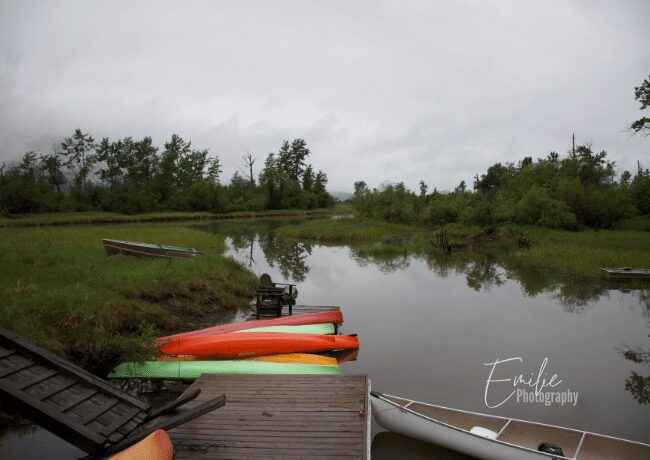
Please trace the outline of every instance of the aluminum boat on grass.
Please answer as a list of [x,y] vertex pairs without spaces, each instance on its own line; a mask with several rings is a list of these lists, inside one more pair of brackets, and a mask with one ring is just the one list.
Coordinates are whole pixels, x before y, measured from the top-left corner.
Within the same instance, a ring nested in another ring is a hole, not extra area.
[[482,459],[499,460],[554,459],[596,460],[605,459],[645,460],[650,459],[650,445],[638,442],[561,427],[532,422],[453,409],[375,392],[371,392],[371,403],[374,417],[381,426],[396,433],[435,444]]
[[172,246],[158,244],[135,242],[121,240],[103,239],[102,241],[105,249],[108,254],[124,254],[144,256],[175,258],[186,258],[200,256],[205,254],[192,248],[187,248]]
[[650,278],[650,269],[644,268],[620,267],[622,268],[601,268],[601,273],[608,278]]

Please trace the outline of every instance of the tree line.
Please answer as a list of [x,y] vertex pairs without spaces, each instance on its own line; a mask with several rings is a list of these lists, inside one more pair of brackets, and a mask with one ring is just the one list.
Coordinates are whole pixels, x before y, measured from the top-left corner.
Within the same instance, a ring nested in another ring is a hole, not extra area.
[[362,216],[402,223],[416,223],[440,226],[451,223],[489,227],[502,223],[527,224],[574,230],[583,227],[610,228],[619,220],[637,215],[650,215],[650,171],[639,164],[634,175],[627,170],[617,176],[614,162],[608,160],[606,151],[594,152],[590,145],[580,145],[563,157],[554,151],[537,160],[527,157],[516,163],[497,163],[491,166],[480,177],[476,177],[471,191],[463,180],[453,191],[443,192],[435,189],[428,194],[428,186],[421,180],[418,192],[411,191],[402,183],[387,183],[371,190],[364,181],[355,182],[353,204]]
[[245,155],[243,173],[236,171],[227,185],[221,182],[222,167],[218,155],[211,155],[207,149],[197,149],[189,142],[174,133],[161,149],[154,145],[151,136],[136,140],[130,137],[113,141],[105,137],[98,142],[89,134],[77,128],[71,137],[66,137],[50,155],[31,151],[24,154],[20,162],[8,167],[4,164],[0,168],[0,214],[13,214],[43,212],[103,210],[130,214],[166,210],[229,212],[295,208],[306,209],[331,206],[334,200],[326,191],[327,175],[322,171],[317,171],[306,161],[311,153],[304,139],[285,140],[277,153],[269,153],[260,174],[255,178],[253,166],[256,161],[251,154]]

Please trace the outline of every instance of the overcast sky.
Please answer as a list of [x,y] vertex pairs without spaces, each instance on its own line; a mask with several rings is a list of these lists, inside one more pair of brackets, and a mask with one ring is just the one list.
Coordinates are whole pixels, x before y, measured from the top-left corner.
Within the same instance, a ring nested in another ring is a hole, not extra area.
[[638,159],[650,166],[650,137],[631,136],[624,130],[642,114],[632,92],[650,72],[650,1],[402,1],[105,1],[0,1],[0,162],[33,150],[47,152],[78,126],[98,139],[151,136],[160,147],[174,132],[221,157],[225,176],[230,177],[248,150],[262,164],[267,153],[277,150],[284,138],[304,137],[312,151],[311,162],[329,174],[331,191],[352,190],[353,181],[363,179],[374,187],[385,181],[403,181],[414,189],[421,178],[432,188],[449,189],[496,163],[546,155],[551,150],[565,153],[575,131],[578,142],[590,141],[597,150],[605,149],[622,169],[635,168]]

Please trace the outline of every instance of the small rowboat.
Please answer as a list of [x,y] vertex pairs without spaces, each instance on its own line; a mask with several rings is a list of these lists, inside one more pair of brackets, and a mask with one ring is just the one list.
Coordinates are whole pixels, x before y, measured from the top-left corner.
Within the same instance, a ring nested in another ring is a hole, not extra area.
[[650,278],[650,269],[637,268],[625,267],[619,268],[600,268],[603,275],[609,278]]
[[312,313],[281,317],[272,319],[249,321],[238,323],[214,326],[198,330],[180,333],[156,339],[156,344],[162,344],[168,342],[173,339],[204,335],[214,335],[223,334],[260,327],[287,325],[291,326],[328,323],[339,324],[343,323],[343,316],[341,311],[325,311],[327,312]]
[[354,336],[303,334],[295,334],[276,332],[252,332],[250,333],[182,337],[170,341],[160,346],[160,352],[164,354],[179,355],[192,355],[207,356],[220,359],[238,359],[259,356],[288,353],[309,353],[343,349],[359,349],[358,338]]
[[622,459],[631,460],[650,460],[650,445],[618,438],[550,425],[453,409],[375,392],[371,392],[372,411],[378,423],[386,429],[407,436],[442,446],[477,458],[494,460],[559,459],[566,458],[578,460]]
[[125,254],[143,256],[163,257],[172,258],[186,258],[200,256],[205,254],[192,248],[184,248],[180,247],[157,244],[134,242],[120,240],[102,239],[103,244],[105,249],[108,254],[116,254],[120,253]]

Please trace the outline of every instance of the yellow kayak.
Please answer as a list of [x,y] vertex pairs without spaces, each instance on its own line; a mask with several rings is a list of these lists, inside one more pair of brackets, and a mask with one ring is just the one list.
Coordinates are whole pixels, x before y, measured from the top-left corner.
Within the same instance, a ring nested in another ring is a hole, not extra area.
[[[313,354],[301,353],[290,353],[286,354],[280,354],[247,358],[246,360],[264,361],[268,362],[306,364],[325,365],[334,366],[338,364],[337,359],[335,358]],[[206,356],[186,355],[160,355],[157,360],[166,361],[201,361],[206,360]]]

